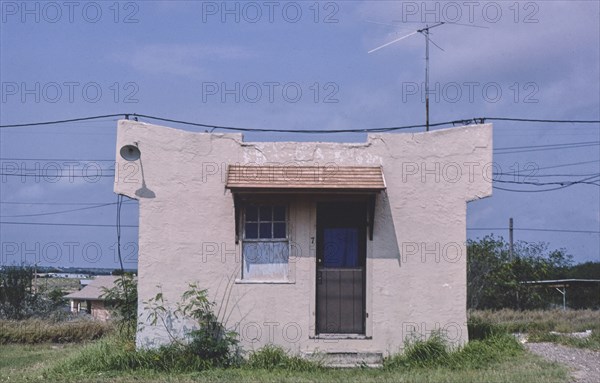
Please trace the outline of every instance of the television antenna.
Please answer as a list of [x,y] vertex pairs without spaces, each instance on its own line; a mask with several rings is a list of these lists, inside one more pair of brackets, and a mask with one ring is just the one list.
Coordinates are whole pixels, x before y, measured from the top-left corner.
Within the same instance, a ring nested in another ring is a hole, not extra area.
[[[414,31],[408,34],[370,50],[368,53],[372,53],[414,35],[418,33],[422,34],[425,38],[425,97],[426,119],[426,131],[429,131],[429,44],[430,42],[440,50],[445,51],[440,46],[431,40],[429,30],[445,24],[451,24],[488,29],[488,27],[484,26],[475,25],[450,22],[439,22],[431,26],[427,25],[423,28]],[[387,25],[389,24],[378,23],[377,24]]]

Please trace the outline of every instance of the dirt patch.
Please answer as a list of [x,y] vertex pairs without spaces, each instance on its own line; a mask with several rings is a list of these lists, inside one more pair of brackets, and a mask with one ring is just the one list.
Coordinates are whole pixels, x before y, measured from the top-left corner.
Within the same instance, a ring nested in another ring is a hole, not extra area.
[[596,383],[600,382],[600,352],[570,347],[552,343],[526,343],[525,345],[530,352],[539,355],[548,360],[566,365],[572,370],[572,382],[581,383]]

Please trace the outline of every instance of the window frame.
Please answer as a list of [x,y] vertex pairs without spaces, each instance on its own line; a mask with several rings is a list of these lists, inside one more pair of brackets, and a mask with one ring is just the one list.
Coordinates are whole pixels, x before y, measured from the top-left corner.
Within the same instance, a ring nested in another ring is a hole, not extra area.
[[[290,276],[291,270],[289,258],[291,251],[290,207],[288,202],[280,201],[259,201],[245,201],[241,208],[240,230],[241,256],[241,277],[239,282],[244,283],[290,283]],[[274,243],[280,243],[284,244],[288,254],[287,263],[287,268],[284,275],[272,278],[251,277],[245,272],[246,260],[244,252],[245,245],[250,244],[256,244],[259,246],[265,243],[269,244]],[[260,238],[260,225],[267,222],[271,223],[271,238]],[[246,238],[246,225],[248,222],[257,224],[256,238]],[[274,231],[275,223],[285,223],[285,237],[279,238],[274,238],[275,233]],[[263,207],[270,207],[271,211],[271,219],[268,221],[261,221],[260,210]],[[257,207],[257,215],[256,220],[247,221],[247,209],[250,207]],[[274,214],[276,207],[283,207],[285,216],[283,221],[275,220]]]

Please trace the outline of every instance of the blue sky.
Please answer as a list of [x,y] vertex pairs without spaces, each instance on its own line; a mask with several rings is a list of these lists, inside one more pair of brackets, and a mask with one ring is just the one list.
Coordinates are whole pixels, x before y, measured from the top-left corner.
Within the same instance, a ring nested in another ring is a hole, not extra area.
[[[600,7],[597,1],[477,2],[345,1],[275,2],[150,1],[140,2],[1,2],[0,36],[1,124],[13,124],[119,113],[138,113],[191,121],[252,128],[305,129],[373,128],[424,123],[424,37],[418,34],[373,53],[367,51],[439,20],[469,25],[446,24],[431,30],[431,39],[444,50],[430,46],[431,122],[481,117],[511,117],[578,120],[600,120]],[[0,175],[0,202],[1,226],[2,264],[38,261],[43,265],[116,267],[115,244],[116,197],[112,191],[111,167],[115,154],[116,117],[93,121],[0,130],[1,174],[30,174],[26,177]],[[596,234],[515,230],[515,240],[548,242],[551,248],[566,248],[576,261],[600,260],[600,186],[580,184],[549,192],[509,192],[495,189],[493,197],[468,204],[468,228],[505,228],[513,216],[516,228],[558,229],[592,231]],[[503,173],[534,168],[535,177],[503,176],[499,180],[548,182],[580,179],[600,174],[600,125],[494,122],[494,162]],[[245,140],[305,140],[362,141],[363,134],[306,135],[251,133]],[[122,241],[126,267],[136,267],[136,228],[124,227]],[[129,202],[122,207],[123,224],[137,225],[137,204]],[[545,190],[553,187],[495,182],[495,186],[518,190]],[[469,238],[481,237],[490,231],[469,230]],[[546,146],[568,143],[586,143],[573,148]],[[495,230],[496,235],[508,236],[507,230]],[[52,177],[57,173],[79,177]],[[82,223],[108,226],[77,226]]]

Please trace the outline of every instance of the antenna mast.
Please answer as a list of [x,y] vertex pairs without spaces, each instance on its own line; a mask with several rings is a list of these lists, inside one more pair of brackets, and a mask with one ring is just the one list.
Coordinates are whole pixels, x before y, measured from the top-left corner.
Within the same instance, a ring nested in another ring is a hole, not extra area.
[[478,28],[483,28],[487,29],[489,27],[475,25],[450,22],[439,22],[431,26],[426,25],[426,27],[412,32],[406,35],[389,42],[367,52],[372,53],[397,42],[415,34],[420,33],[424,36],[426,41],[425,48],[426,49],[425,56],[426,65],[425,66],[425,97],[426,119],[426,131],[429,131],[430,124],[429,120],[429,41],[442,51],[445,51],[433,41],[429,38],[429,30],[436,27],[446,24],[451,24],[460,25]]
[[430,27],[428,25],[424,28],[416,31],[426,36],[425,37],[426,42],[425,47],[426,50],[425,55],[425,59],[426,63],[425,68],[425,97],[426,119],[426,131],[429,131],[429,44],[430,40],[429,35],[429,31],[430,29],[444,24],[444,22],[439,22],[441,23],[436,24]]
[[425,102],[426,110],[426,131],[429,131],[429,28],[424,29],[424,33],[426,40],[426,54],[425,58],[426,62],[425,71],[425,94],[426,98]]

